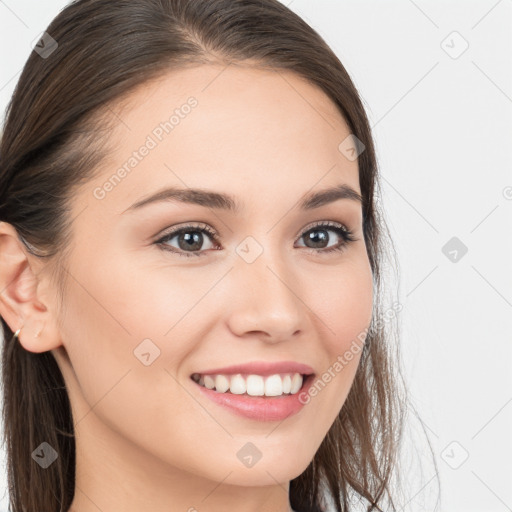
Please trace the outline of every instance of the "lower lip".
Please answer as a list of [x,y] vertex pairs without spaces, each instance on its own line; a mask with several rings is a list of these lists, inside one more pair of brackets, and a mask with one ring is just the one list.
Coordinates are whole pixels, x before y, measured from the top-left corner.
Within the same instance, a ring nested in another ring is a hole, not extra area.
[[314,377],[314,373],[305,379],[301,388],[296,394],[290,395],[282,395],[274,397],[241,395],[233,394],[229,392],[221,393],[207,388],[200,385],[192,379],[192,381],[207,398],[240,416],[251,419],[261,421],[280,421],[298,413],[304,405],[299,399],[302,393],[307,389]]

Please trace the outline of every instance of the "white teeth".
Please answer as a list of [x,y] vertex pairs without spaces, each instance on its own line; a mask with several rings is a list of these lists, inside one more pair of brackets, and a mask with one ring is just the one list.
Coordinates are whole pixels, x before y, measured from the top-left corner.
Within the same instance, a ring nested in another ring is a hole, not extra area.
[[278,396],[283,394],[283,389],[282,380],[279,375],[272,375],[267,378],[265,382],[265,396]]
[[303,382],[302,377],[300,374],[294,374],[291,383],[291,394],[297,393],[301,387]]
[[229,389],[230,383],[227,377],[223,375],[217,375],[215,378],[215,387],[217,391],[221,392],[225,392]]
[[235,375],[231,377],[229,389],[231,393],[236,394],[242,394],[246,392],[246,383],[244,379],[241,375]]
[[259,375],[245,375],[240,374],[228,375],[205,375],[193,374],[192,378],[202,386],[223,393],[228,391],[234,394],[246,394],[252,396],[279,396],[285,394],[294,394],[298,392],[302,386],[303,382],[303,376],[297,372],[292,374],[276,374],[264,377]]
[[283,379],[283,393],[290,393],[291,389],[291,379],[290,375],[285,375],[285,376]]
[[[202,376],[201,379],[204,379],[204,386],[209,389],[214,389],[215,387],[215,379],[208,375],[205,375],[204,378]],[[199,383],[203,384],[202,382]]]
[[263,396],[265,393],[265,386],[263,377],[258,375],[249,375],[246,380],[247,390],[247,394],[251,396]]

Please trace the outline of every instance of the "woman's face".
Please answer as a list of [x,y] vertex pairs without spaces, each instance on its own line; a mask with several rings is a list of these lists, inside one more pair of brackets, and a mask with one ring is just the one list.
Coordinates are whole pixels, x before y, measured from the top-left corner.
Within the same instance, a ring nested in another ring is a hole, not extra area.
[[[108,455],[110,466],[141,470],[158,478],[171,471],[233,485],[260,486],[290,481],[305,470],[343,405],[356,372],[360,354],[353,346],[369,326],[372,312],[372,275],[362,230],[362,205],[355,197],[339,197],[302,207],[302,201],[325,189],[346,186],[360,194],[357,159],[347,157],[346,140],[350,132],[334,104],[319,89],[291,73],[232,67],[202,66],[174,72],[135,91],[121,110],[114,111],[119,122],[112,136],[114,150],[99,177],[78,190],[72,202],[73,234],[61,327],[62,347],[53,350],[66,379],[75,416],[78,456],[92,466]],[[277,398],[249,398],[266,403],[249,417],[216,402],[191,378],[192,374],[252,362],[293,362],[308,365],[315,374],[317,391],[312,397],[302,390],[302,407],[284,419]],[[178,195],[136,206],[140,202],[169,187],[182,191]],[[355,241],[345,241],[340,225],[350,230]],[[343,356],[348,350],[354,355],[349,361]],[[169,232],[186,227],[182,235]],[[230,196],[232,203],[217,196]],[[276,417],[267,411],[277,408]]]

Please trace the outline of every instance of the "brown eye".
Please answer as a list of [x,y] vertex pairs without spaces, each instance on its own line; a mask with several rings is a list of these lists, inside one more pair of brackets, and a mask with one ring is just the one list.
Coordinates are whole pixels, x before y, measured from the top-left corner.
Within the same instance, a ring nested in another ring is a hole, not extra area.
[[[208,249],[219,249],[218,242],[218,235],[207,224],[191,225],[184,226],[171,230],[154,243],[164,250],[186,257],[193,256],[202,256],[206,255]],[[351,231],[341,224],[329,221],[330,222],[319,222],[305,230],[299,239],[306,239],[306,245],[299,245],[299,247],[305,247],[315,253],[329,253],[335,251],[341,251],[352,241],[357,240]],[[336,240],[336,236],[340,241],[334,245],[328,246],[332,239]],[[207,239],[211,240],[212,246],[204,248],[204,245]],[[176,238],[175,244],[168,243]],[[328,233],[336,233],[334,236]]]
[[[317,252],[327,253],[338,250],[342,250],[347,246],[349,242],[357,240],[353,237],[353,233],[342,225],[337,223],[319,223],[308,229],[301,235],[300,239],[305,239],[306,241],[305,247]],[[333,231],[340,240],[337,244],[330,246],[328,245],[333,236],[328,234]]]
[[[199,226],[194,226],[190,225],[176,229],[168,233],[158,240],[155,243],[162,247],[162,249],[179,254],[181,256],[203,256],[206,249],[211,249],[211,247],[204,248],[205,236],[216,242],[216,234],[205,225]],[[167,243],[176,238],[177,240],[177,246]]]

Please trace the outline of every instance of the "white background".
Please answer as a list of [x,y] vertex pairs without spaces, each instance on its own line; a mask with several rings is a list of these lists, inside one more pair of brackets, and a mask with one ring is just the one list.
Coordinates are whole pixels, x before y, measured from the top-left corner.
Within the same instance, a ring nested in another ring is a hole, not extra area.
[[[445,512],[504,512],[512,509],[512,263],[512,0],[451,1],[285,0],[286,4],[316,29],[339,56],[363,97],[373,129],[382,177],[382,201],[400,261],[400,286],[397,293],[404,308],[400,316],[404,364],[412,400],[434,449],[438,468],[429,465],[426,441],[415,441],[415,458],[426,460],[422,471],[411,465],[406,501],[400,505],[404,511],[433,510],[438,493],[436,472],[441,482],[441,499],[438,510]],[[67,2],[54,0],[0,0],[0,98],[1,118],[33,41]],[[468,248],[468,252],[453,263],[441,249],[455,236]],[[409,430],[421,439],[421,425],[413,414]]]

